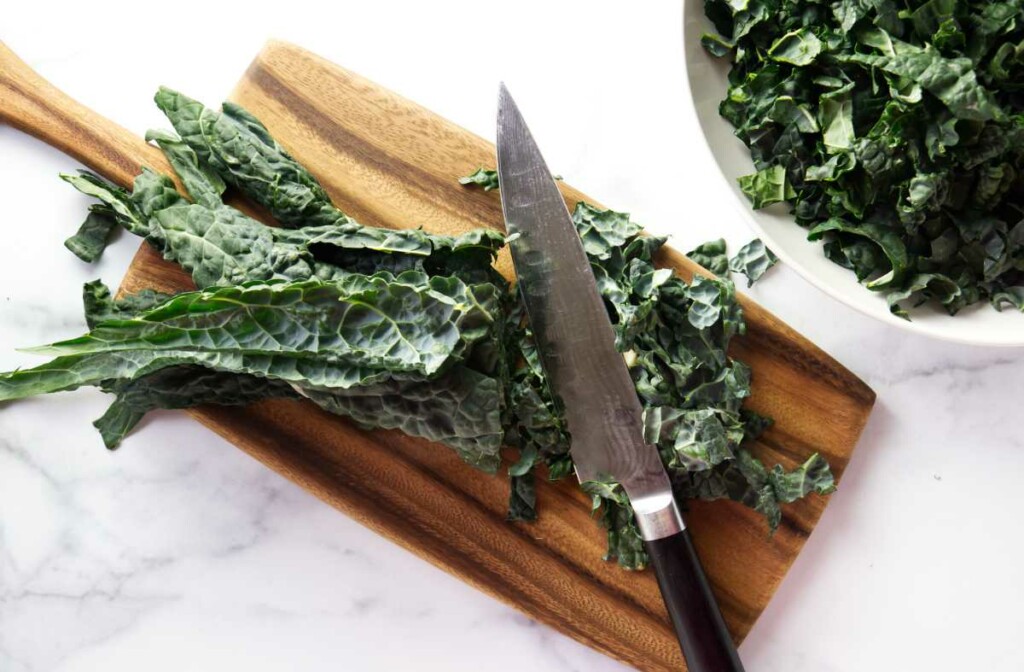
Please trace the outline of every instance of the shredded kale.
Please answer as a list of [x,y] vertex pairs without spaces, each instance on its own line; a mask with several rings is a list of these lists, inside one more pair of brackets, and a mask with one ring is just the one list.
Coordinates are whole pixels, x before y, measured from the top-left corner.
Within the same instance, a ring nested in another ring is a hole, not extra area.
[[730,60],[729,89],[719,111],[749,148],[757,172],[739,179],[741,188],[756,209],[785,201],[811,240],[823,240],[826,257],[851,271],[870,289],[884,294],[894,314],[909,318],[908,307],[927,302],[953,314],[978,301],[1023,309],[1024,265],[1024,184],[1020,167],[1024,164],[1024,4],[1019,0],[838,0],[829,4],[810,0],[705,0],[705,10],[718,32],[701,40],[710,54]]
[[[95,423],[107,447],[115,448],[150,410],[210,404],[245,404],[272,398],[303,398],[364,427],[393,429],[449,445],[469,464],[493,473],[500,467],[502,446],[518,448],[519,458],[510,468],[509,520],[528,521],[537,516],[536,478],[562,479],[573,471],[565,423],[549,391],[520,298],[492,266],[504,237],[486,230],[452,238],[413,230],[393,231],[360,225],[335,207],[314,177],[288,154],[250,113],[229,103],[219,112],[164,88],[156,98],[177,132],[151,132],[147,137],[161,146],[185,190],[179,194],[170,178],[144,169],[129,192],[89,172],[62,177],[101,203],[93,208],[105,222],[84,227],[72,249],[83,259],[95,259],[115,224],[144,239],[190,273],[199,289],[170,296],[148,291],[115,299],[101,282],[88,283],[83,291],[88,334],[34,350],[56,358],[41,366],[0,374],[0,402],[92,385],[116,395],[110,409]],[[727,355],[728,342],[746,329],[731,280],[697,277],[688,283],[652,261],[664,239],[645,236],[628,215],[579,203],[572,214],[614,325],[616,344],[627,362],[643,406],[646,439],[658,447],[679,497],[738,500],[764,514],[772,530],[780,523],[780,504],[834,487],[830,468],[817,454],[793,471],[763,465],[746,448],[771,422],[741,407],[750,394],[750,368]],[[642,568],[648,560],[627,498],[617,483],[586,484],[608,534],[608,556],[627,568]],[[697,259],[723,275],[732,267],[756,280],[774,261],[763,245],[748,244],[730,265],[723,241],[714,241],[693,251]],[[284,227],[269,227],[224,204],[222,197],[228,185],[267,208]],[[802,59],[806,37],[780,51]],[[497,186],[490,172],[481,169],[472,183]]]
[[481,167],[471,174],[459,178],[459,183],[465,185],[473,185],[481,187],[485,191],[490,191],[498,188],[498,178],[497,171],[493,170],[485,169]]

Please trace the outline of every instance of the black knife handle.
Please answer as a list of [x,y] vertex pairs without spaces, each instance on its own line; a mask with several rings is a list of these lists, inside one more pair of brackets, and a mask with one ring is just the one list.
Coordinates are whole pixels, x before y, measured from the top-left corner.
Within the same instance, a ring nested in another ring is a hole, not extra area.
[[672,621],[690,672],[743,672],[743,667],[687,530],[683,530],[661,539],[645,541],[646,547],[659,584],[664,601]]

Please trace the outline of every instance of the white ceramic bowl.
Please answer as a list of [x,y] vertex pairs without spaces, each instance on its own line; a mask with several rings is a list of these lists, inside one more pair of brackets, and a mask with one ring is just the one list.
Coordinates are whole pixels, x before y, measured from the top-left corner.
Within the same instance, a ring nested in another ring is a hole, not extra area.
[[911,311],[912,321],[906,321],[891,314],[883,297],[858,283],[853,273],[831,262],[824,256],[821,243],[811,243],[806,238],[806,230],[796,224],[784,205],[778,205],[758,211],[753,210],[737,185],[736,177],[755,172],[747,149],[733,134],[733,127],[718,114],[718,106],[727,89],[728,60],[711,57],[700,45],[700,34],[714,30],[703,13],[703,3],[699,0],[684,0],[683,41],[689,90],[705,140],[734,196],[734,205],[754,231],[787,265],[825,293],[862,312],[889,324],[920,334],[951,341],[988,346],[1024,346],[1024,314],[1011,309],[998,312],[986,302],[971,307],[950,318],[943,310],[924,307]]

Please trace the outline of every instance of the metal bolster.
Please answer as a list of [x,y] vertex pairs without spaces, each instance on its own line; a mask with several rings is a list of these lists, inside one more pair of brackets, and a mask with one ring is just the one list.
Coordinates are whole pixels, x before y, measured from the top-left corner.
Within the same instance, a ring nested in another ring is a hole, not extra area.
[[634,502],[635,515],[642,538],[646,541],[653,541],[674,535],[685,530],[685,525],[680,511],[673,497],[669,496],[663,498],[659,497],[657,502],[650,502],[653,506],[648,507],[642,505],[638,508]]

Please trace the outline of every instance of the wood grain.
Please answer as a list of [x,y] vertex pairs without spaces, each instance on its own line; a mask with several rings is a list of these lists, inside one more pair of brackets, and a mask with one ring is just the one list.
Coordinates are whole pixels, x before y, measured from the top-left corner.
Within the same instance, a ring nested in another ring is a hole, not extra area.
[[[304,402],[274,401],[243,408],[204,408],[193,412],[196,418],[264,463],[376,531],[467,582],[567,634],[642,670],[684,669],[652,573],[629,573],[601,560],[605,542],[589,511],[589,503],[573,482],[539,484],[540,518],[534,525],[510,524],[504,520],[508,486],[504,478],[486,476],[466,465],[445,447],[388,431],[365,432]],[[502,228],[499,195],[459,187],[457,177],[495,161],[492,144],[375,84],[292,45],[272,41],[257,57],[231,96],[265,122],[275,137],[320,178],[337,205],[363,223],[394,228],[421,226],[433,232],[457,233],[476,227]],[[736,341],[731,353],[754,368],[754,394],[749,406],[777,420],[754,449],[767,462],[792,466],[818,450],[841,476],[874,403],[874,392],[837,362],[756,304],[743,298],[749,333]],[[820,517],[828,499],[815,496],[786,508],[780,530],[770,539],[760,515],[730,502],[691,504],[688,524],[733,635],[741,641],[766,605]],[[59,147],[124,185],[143,164],[165,171],[166,165],[144,142],[74,103],[37,77],[0,44],[0,88],[16,102],[0,104],[0,117]],[[167,291],[191,286],[186,275],[143,245],[125,279],[123,291],[152,287]],[[659,260],[685,276],[702,270],[677,252],[667,249]],[[563,184],[566,200],[574,202],[585,196]],[[503,256],[500,268],[510,275],[511,263]]]
[[170,167],[158,149],[149,145],[140,137],[80,104],[40,77],[2,42],[0,42],[0,121],[20,129],[64,152],[116,182],[129,185],[144,165],[170,175]]

